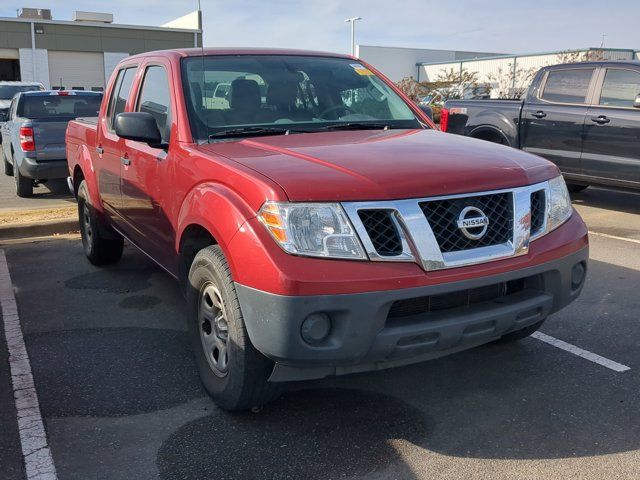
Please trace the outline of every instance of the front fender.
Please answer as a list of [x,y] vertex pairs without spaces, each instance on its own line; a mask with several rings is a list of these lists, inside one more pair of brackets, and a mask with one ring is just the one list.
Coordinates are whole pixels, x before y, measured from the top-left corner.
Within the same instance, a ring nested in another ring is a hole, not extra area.
[[224,185],[211,182],[206,182],[196,186],[185,196],[179,212],[178,219],[175,251],[179,252],[185,230],[190,226],[197,225],[206,229],[214,238],[224,252],[232,272],[235,273],[234,259],[228,254],[228,245],[241,227],[248,219],[255,217],[256,213],[245,200],[234,191]]

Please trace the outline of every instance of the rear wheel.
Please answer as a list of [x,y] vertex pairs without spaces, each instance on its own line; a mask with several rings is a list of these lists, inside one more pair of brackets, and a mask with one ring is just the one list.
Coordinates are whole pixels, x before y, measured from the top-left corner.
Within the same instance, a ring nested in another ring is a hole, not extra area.
[[583,191],[588,188],[588,185],[584,185],[568,183],[567,186],[568,191],[572,193],[577,193]]
[[496,339],[496,343],[511,343],[528,337],[538,330],[543,324],[546,319],[543,320],[519,330],[504,335],[497,340]]
[[77,195],[79,220],[83,247],[85,254],[90,262],[95,265],[103,265],[116,263],[122,256],[124,241],[122,236],[106,225],[101,224],[99,217],[91,203],[86,182],[83,180],[79,186]]
[[268,379],[274,364],[255,349],[250,340],[244,323],[230,269],[222,251],[218,245],[212,245],[201,250],[196,254],[188,275],[187,300],[189,311],[189,328],[191,340],[202,383],[214,402],[220,407],[229,411],[240,411],[261,406],[276,398],[281,390],[281,383],[269,383]]
[[24,177],[20,172],[18,168],[14,168],[14,177],[16,189],[16,193],[18,197],[26,198],[31,197],[33,194],[34,183],[32,179]]

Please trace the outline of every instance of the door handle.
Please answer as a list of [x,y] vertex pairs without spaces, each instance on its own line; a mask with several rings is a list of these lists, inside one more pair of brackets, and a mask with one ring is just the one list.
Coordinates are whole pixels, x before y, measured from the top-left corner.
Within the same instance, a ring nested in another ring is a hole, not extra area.
[[130,159],[124,156],[119,159],[121,159],[121,163],[125,166],[129,166],[131,163]]
[[604,115],[600,115],[600,116],[591,118],[591,121],[596,123],[600,125],[602,125],[610,122],[610,119]]
[[99,146],[96,147],[96,152],[101,155],[105,152],[104,151],[103,147]]
[[546,113],[540,110],[532,114],[532,116],[539,119],[543,118],[547,116]]

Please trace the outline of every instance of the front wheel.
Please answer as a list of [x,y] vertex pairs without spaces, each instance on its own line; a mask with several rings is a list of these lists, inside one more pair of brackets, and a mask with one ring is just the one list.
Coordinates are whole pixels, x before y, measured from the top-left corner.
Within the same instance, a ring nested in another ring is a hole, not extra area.
[[1,143],[0,144],[0,160],[2,160],[4,167],[4,171],[5,175],[9,176],[13,176],[13,165],[9,162],[4,153],[4,150]]
[[188,317],[191,342],[202,382],[206,390],[218,406],[229,411],[240,411],[261,406],[276,398],[281,390],[281,384],[267,381],[275,364],[255,349],[250,340],[245,326],[230,269],[222,251],[218,245],[212,245],[201,250],[197,253],[189,271],[187,291]]
[[86,182],[83,180],[79,186],[77,195],[79,222],[83,248],[86,256],[91,263],[95,265],[103,265],[116,263],[121,258],[124,245],[123,237],[106,225],[101,225],[99,217],[91,203]]

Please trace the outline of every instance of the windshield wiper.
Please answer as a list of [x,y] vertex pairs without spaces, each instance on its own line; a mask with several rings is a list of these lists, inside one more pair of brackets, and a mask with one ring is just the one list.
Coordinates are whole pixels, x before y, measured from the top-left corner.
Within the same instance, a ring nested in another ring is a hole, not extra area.
[[297,133],[297,131],[288,128],[272,127],[265,127],[254,126],[250,127],[245,127],[221,130],[213,133],[209,135],[209,139],[227,138],[249,136],[274,135],[287,135],[290,133]]
[[392,128],[389,124],[383,123],[359,122],[349,122],[340,124],[330,125],[323,127],[319,130],[324,130],[328,131],[335,130],[376,130],[380,129],[385,130]]

